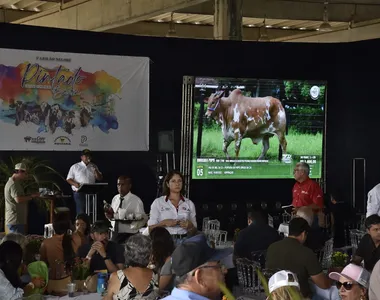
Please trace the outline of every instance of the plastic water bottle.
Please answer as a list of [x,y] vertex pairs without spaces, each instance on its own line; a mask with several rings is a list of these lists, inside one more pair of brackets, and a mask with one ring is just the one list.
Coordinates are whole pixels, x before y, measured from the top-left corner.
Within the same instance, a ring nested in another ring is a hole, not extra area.
[[97,293],[103,296],[107,289],[107,280],[108,274],[106,273],[98,273],[97,278]]

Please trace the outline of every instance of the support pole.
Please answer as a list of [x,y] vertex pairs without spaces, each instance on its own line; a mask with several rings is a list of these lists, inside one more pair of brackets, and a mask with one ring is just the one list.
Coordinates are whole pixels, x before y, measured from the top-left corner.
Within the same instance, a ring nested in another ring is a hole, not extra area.
[[243,15],[242,10],[243,0],[215,0],[214,21],[214,39],[225,40],[233,40],[242,41],[242,23]]

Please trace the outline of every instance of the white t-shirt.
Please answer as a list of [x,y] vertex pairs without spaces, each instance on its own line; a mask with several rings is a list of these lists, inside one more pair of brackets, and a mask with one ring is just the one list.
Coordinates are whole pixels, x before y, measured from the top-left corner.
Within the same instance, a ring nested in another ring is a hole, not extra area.
[[[96,182],[96,178],[94,172],[96,165],[92,163],[87,165],[82,161],[73,165],[72,165],[67,176],[67,180],[70,179],[74,180],[80,184],[93,184]],[[71,186],[73,191],[77,191],[79,189],[74,186],[73,185]]]
[[[130,192],[123,197],[122,206],[120,207],[127,210],[126,214],[135,213],[133,214],[139,213],[145,215],[144,206],[142,200],[136,195]],[[140,223],[139,222],[133,222],[129,224],[124,224],[119,222],[118,227],[118,233],[137,233],[140,228],[137,223]],[[114,212],[117,213],[120,205],[121,197],[119,193],[112,198],[111,206]],[[114,229],[115,221],[110,221]]]
[[[191,221],[195,228],[197,227],[195,206],[193,202],[185,197],[179,202],[178,211],[175,207],[171,202],[165,195],[154,200],[151,206],[150,215],[148,222],[148,226],[155,225],[166,219],[185,220]],[[187,234],[187,230],[178,225],[173,227],[165,227],[171,234]]]
[[369,191],[368,195],[367,206],[367,210],[366,217],[368,217],[375,214],[380,215],[380,184],[377,184],[376,186]]
[[19,288],[14,288],[7,278],[6,279],[5,275],[1,269],[0,270],[0,299],[14,300],[19,299],[23,297],[24,293],[23,289]]

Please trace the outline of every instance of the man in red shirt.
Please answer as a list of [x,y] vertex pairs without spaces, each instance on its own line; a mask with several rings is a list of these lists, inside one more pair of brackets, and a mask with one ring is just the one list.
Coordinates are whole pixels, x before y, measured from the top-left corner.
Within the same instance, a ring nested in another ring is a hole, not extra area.
[[323,192],[319,185],[314,181],[309,178],[310,169],[308,164],[303,162],[299,162],[296,166],[294,170],[294,177],[297,182],[295,184],[293,188],[293,199],[292,204],[296,212],[299,208],[305,206],[311,207],[316,214],[323,208],[324,204],[323,196]]

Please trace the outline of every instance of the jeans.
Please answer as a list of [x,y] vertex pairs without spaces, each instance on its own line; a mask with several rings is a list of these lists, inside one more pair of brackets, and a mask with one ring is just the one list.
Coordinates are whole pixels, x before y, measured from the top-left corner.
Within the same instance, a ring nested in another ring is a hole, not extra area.
[[73,192],[73,195],[76,207],[76,215],[80,214],[85,213],[85,209],[86,195],[83,193]]
[[25,235],[26,233],[26,225],[19,224],[13,225],[7,224],[7,226],[9,230],[9,232],[14,233],[19,233]]

